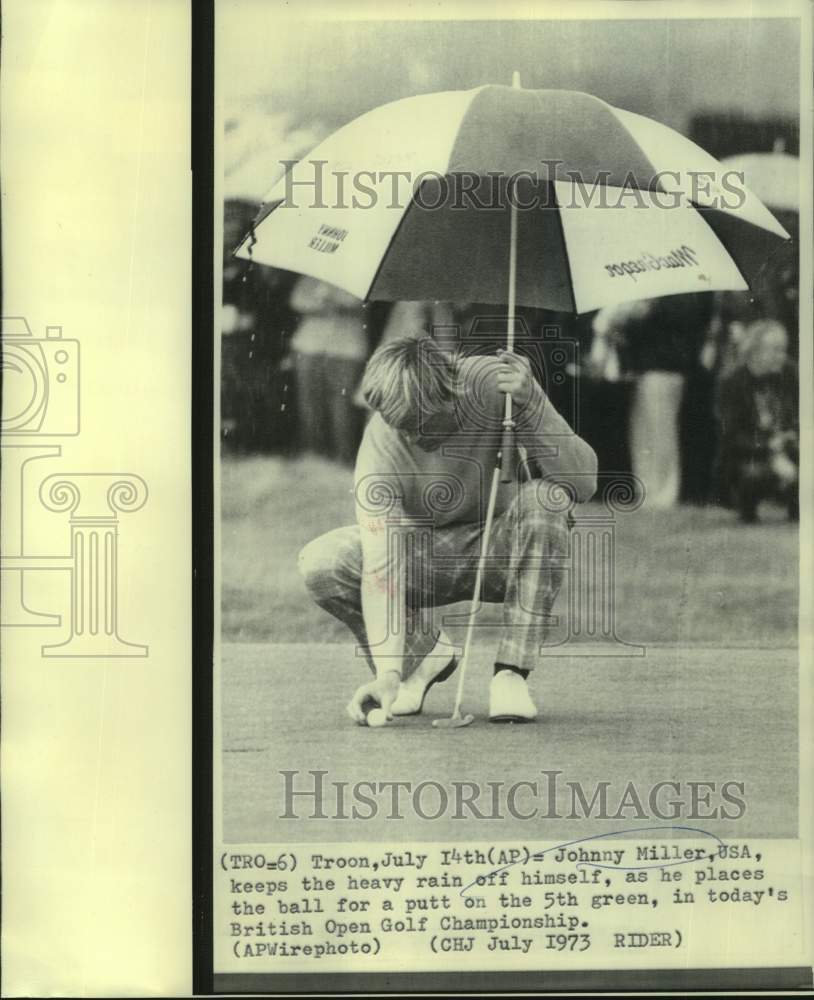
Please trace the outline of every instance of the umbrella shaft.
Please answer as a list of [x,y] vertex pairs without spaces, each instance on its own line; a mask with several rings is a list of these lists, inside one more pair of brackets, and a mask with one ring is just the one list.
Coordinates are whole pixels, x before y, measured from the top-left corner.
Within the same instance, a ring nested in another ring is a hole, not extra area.
[[[515,328],[516,292],[518,211],[515,198],[510,198],[510,226],[509,271],[507,330],[507,352],[514,352]],[[505,398],[503,427],[504,429],[501,447],[501,482],[510,482],[513,477],[511,468],[513,455],[513,401],[511,393],[507,393]]]
[[518,211],[515,198],[510,198],[510,231],[509,264],[508,308],[507,337],[507,351],[514,352],[515,327],[516,291],[517,251]]
[[485,559],[487,558],[494,516],[500,470],[500,466],[496,465],[492,478],[485,525],[481,541],[481,548],[468,624],[461,663],[459,670],[458,684],[452,717],[458,717],[460,713],[465,677],[473,635],[475,613],[480,602]]

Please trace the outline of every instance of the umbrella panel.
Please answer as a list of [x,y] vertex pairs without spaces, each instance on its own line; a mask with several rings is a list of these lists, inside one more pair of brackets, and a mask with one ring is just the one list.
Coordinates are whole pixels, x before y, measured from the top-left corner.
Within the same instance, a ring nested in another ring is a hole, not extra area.
[[451,153],[447,173],[470,172],[485,176],[491,172],[511,175],[526,171],[543,180],[568,178],[572,171],[589,184],[601,176],[610,186],[634,185],[645,190],[653,187],[656,169],[627,127],[620,126],[616,109],[592,95],[574,91],[528,90],[492,85],[479,89],[465,112]]
[[[404,216],[370,288],[369,298],[389,300],[438,300],[504,303],[508,300],[510,222],[505,179],[479,178],[470,196],[463,198],[445,197],[438,179],[425,180],[419,193],[419,204],[412,204]],[[558,210],[539,205],[555,206],[552,185],[521,179],[517,186],[517,203],[539,207],[518,210],[517,302],[567,311],[574,309],[566,263],[563,235]],[[422,207],[441,203],[437,209]]]
[[708,208],[699,208],[698,212],[708,224],[718,238],[728,249],[745,279],[751,287],[756,288],[771,268],[779,261],[786,258],[793,259],[794,249],[792,241],[781,242],[774,234],[744,222],[731,214]]

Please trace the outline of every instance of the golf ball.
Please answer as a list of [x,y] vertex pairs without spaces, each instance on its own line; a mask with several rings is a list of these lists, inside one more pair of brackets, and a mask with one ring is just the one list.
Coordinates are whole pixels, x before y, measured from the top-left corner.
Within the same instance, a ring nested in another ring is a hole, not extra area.
[[375,708],[368,713],[366,719],[368,726],[375,728],[384,726],[387,722],[387,716],[385,711],[380,708]]

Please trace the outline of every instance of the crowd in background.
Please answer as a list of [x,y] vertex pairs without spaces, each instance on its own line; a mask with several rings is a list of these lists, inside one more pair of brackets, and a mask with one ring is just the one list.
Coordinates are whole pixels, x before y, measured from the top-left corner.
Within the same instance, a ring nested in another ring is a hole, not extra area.
[[[756,521],[759,501],[770,498],[784,505],[792,519],[797,519],[798,415],[797,371],[787,326],[749,293],[698,293],[663,297],[599,311],[591,321],[592,336],[585,373],[599,392],[609,383],[626,383],[624,401],[630,469],[646,487],[648,505],[666,510],[682,500],[714,502],[735,508],[744,522]],[[595,399],[593,411],[601,415],[604,407]]]
[[[517,311],[529,336],[519,338],[518,350],[529,355],[535,374],[556,407],[597,451],[602,472],[632,471],[646,486],[649,505],[666,509],[679,502],[718,503],[736,508],[744,521],[755,520],[759,501],[772,498],[786,505],[791,517],[796,516],[798,448],[796,342],[787,325],[747,293],[698,293],[638,302],[576,318],[526,308]],[[362,303],[338,289],[310,278],[258,267],[236,279],[264,305],[263,312],[245,312],[233,300],[225,306],[222,370],[222,424],[225,448],[244,451],[311,452],[352,465],[367,417],[358,389],[366,361],[376,347],[397,336],[430,334],[463,352],[488,353],[500,347],[505,322],[494,306],[460,303]]]

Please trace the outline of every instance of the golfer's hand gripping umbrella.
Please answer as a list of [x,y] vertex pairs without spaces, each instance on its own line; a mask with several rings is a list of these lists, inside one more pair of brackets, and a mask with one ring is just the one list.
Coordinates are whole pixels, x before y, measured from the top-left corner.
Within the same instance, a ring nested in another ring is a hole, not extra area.
[[[753,288],[772,254],[790,237],[783,227],[748,188],[735,189],[723,165],[685,137],[654,120],[612,106],[589,94],[563,90],[525,90],[515,73],[512,87],[492,85],[409,97],[372,109],[328,137],[272,188],[236,256],[303,273],[340,287],[363,300],[444,300],[507,304],[507,351],[514,350],[514,315],[517,304],[578,314],[621,302],[689,292]],[[490,492],[473,604],[478,602],[498,483],[515,478],[513,403],[507,394],[500,442]],[[471,614],[451,726],[467,724],[460,710],[472,628]]]

